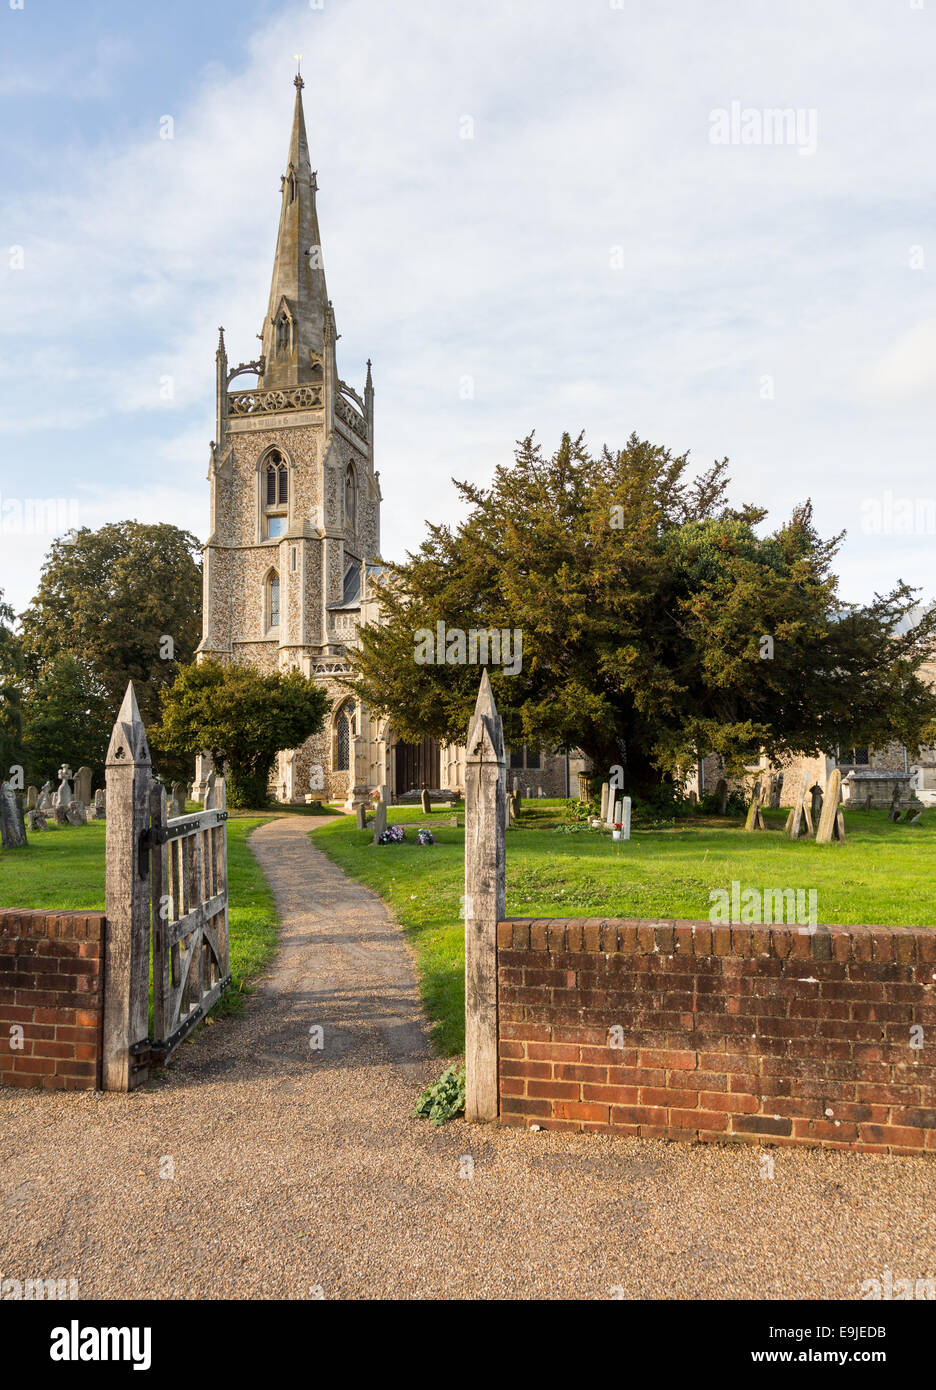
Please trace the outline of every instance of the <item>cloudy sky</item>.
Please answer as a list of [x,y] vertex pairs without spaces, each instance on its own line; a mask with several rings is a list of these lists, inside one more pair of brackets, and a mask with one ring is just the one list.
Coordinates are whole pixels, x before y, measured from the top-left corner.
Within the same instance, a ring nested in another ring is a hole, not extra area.
[[[690,454],[699,467],[728,454],[735,498],[768,504],[774,521],[811,495],[822,532],[849,531],[840,564],[844,597],[863,599],[903,578],[935,596],[936,235],[936,0],[534,0],[162,0],[158,6],[102,0],[0,0],[0,586],[17,609],[29,602],[54,525],[166,519],[206,536],[216,330],[223,323],[233,361],[253,358],[267,298],[292,108],[294,54],[300,51],[329,291],[337,312],[341,376],[361,387],[366,357],[373,357],[385,554],[397,558],[421,540],[425,521],[458,517],[452,476],[482,482],[528,430],[552,446],[562,430],[584,430],[593,446],[621,444],[631,432]],[[16,519],[26,500],[59,500],[43,534],[25,534]],[[780,127],[762,113],[789,109]]]

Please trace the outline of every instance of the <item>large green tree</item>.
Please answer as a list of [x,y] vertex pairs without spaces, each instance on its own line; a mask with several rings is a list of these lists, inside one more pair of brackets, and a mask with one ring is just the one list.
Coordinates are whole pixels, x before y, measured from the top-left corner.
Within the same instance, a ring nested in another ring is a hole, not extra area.
[[56,781],[58,769],[67,762],[75,772],[84,763],[92,769],[95,787],[103,785],[105,756],[114,720],[101,698],[87,669],[72,655],[65,653],[56,657],[44,666],[24,701],[23,739],[26,751],[26,774],[29,781],[39,785],[47,780]]
[[351,683],[370,709],[390,716],[399,736],[463,741],[479,684],[477,665],[420,663],[420,630],[496,628],[522,632],[522,670],[489,669],[509,743],[537,742],[553,749],[581,748],[600,769],[622,763],[629,789],[643,792],[703,752],[718,751],[734,770],[762,750],[773,758],[898,739],[912,747],[933,737],[936,697],[918,673],[934,646],[935,611],[898,636],[898,625],[914,606],[916,592],[903,582],[865,606],[842,603],[832,565],[843,536],[820,538],[807,502],[776,530],[763,532],[764,508],[728,504],[726,460],[693,478],[687,458],[632,436],[623,449],[590,455],[581,439],[565,435],[551,458],[529,437],[518,445],[514,466],[498,466],[490,489],[456,483],[469,511],[457,528],[431,525],[419,552],[387,568],[382,594],[385,623],[366,627]]
[[20,641],[12,629],[13,609],[2,601],[2,591],[0,591],[0,781],[9,778],[13,767],[23,765],[21,689],[22,677],[22,655]]
[[321,730],[330,702],[321,687],[298,671],[265,673],[250,666],[207,661],[182,668],[173,686],[162,694],[162,723],[150,732],[154,748],[173,755],[191,757],[203,750],[210,752],[217,768],[226,768],[228,800],[235,807],[262,807],[267,801],[269,779],[278,751],[299,747],[306,739]]
[[157,717],[160,692],[172,685],[181,664],[192,660],[201,632],[201,578],[198,539],[171,524],[149,524],[127,521],[109,524],[95,531],[83,527],[54,541],[44,563],[38,591],[20,620],[28,683],[34,688],[44,668],[64,654],[73,656],[87,673],[92,694],[114,722],[129,680],[133,680],[141,713],[146,721]]

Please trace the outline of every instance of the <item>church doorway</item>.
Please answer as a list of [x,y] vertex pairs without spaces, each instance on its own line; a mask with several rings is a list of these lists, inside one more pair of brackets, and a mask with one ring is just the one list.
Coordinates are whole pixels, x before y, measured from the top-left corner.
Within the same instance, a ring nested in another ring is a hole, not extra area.
[[399,796],[411,791],[425,788],[438,789],[440,784],[440,752],[438,742],[427,737],[414,744],[398,742],[395,748],[395,794]]

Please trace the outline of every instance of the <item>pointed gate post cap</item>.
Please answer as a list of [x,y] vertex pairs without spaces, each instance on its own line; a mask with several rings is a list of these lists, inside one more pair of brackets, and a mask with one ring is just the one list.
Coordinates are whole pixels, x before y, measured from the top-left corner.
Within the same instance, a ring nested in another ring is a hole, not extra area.
[[151,759],[145,729],[139,710],[132,682],[129,682],[118,716],[113,728],[106,758],[106,766],[118,767],[130,765],[139,766],[151,766]]
[[486,666],[482,673],[475,710],[470,720],[467,739],[467,762],[504,762],[503,724],[497,710]]

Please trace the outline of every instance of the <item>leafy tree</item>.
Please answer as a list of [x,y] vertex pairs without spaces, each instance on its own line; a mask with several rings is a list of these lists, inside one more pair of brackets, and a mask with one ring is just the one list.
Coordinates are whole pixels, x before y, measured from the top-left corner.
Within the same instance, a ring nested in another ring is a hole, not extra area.
[[590,456],[581,439],[564,435],[556,454],[547,459],[531,436],[518,445],[514,466],[497,466],[490,489],[455,484],[471,511],[457,528],[431,525],[419,552],[387,568],[382,595],[384,623],[365,628],[351,683],[370,710],[389,715],[399,736],[463,742],[478,688],[478,666],[416,663],[419,630],[498,628],[522,632],[522,669],[514,676],[492,666],[490,674],[507,741],[583,750],[600,770],[621,763],[629,789],[643,794],[700,754],[716,750],[734,771],[762,750],[772,758],[831,750],[837,745],[929,742],[933,735],[936,695],[917,674],[933,648],[936,611],[899,636],[897,624],[914,606],[914,590],[902,583],[867,606],[843,605],[831,567],[843,536],[824,540],[816,534],[808,501],[774,532],[758,534],[767,512],[755,505],[729,506],[725,460],[692,480],[687,458],[631,436],[623,450]]
[[11,766],[21,765],[23,760],[21,692],[22,668],[21,644],[11,626],[14,615],[10,606],[2,602],[2,591],[0,591],[0,780],[9,778]]
[[279,750],[298,748],[305,740],[322,729],[330,702],[321,687],[298,671],[265,673],[249,666],[207,661],[182,668],[173,686],[162,694],[162,723],[151,735],[154,746],[172,754],[192,756],[205,749],[211,753],[217,768],[225,767],[229,802],[234,807],[258,807],[266,804],[269,779]]
[[75,770],[84,763],[92,769],[95,785],[103,785],[105,757],[113,720],[85,667],[71,654],[62,654],[47,664],[24,699],[24,736],[28,780],[40,785],[47,780],[56,782],[58,770],[65,762]]
[[133,680],[144,720],[157,717],[160,691],[170,687],[181,664],[192,660],[200,637],[202,597],[198,539],[170,524],[146,524],[128,521],[106,525],[96,532],[84,527],[55,540],[44,563],[38,591],[20,620],[29,683],[35,686],[44,667],[64,653],[73,656],[87,672],[93,694],[101,699],[113,722],[129,681]]

